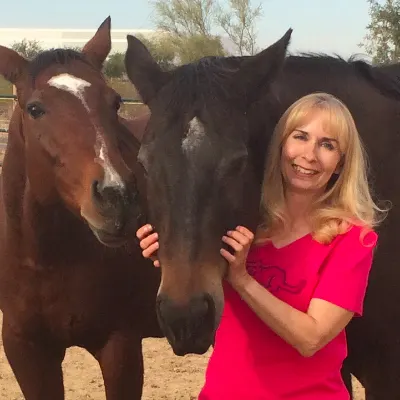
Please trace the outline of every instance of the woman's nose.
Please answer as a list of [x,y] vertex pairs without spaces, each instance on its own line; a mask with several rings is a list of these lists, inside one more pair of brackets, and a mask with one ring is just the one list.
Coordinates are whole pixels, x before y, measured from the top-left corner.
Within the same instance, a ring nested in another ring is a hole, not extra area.
[[310,141],[305,147],[304,150],[304,155],[303,153],[304,158],[308,161],[313,161],[317,158],[316,153],[317,148],[315,143],[314,143]]

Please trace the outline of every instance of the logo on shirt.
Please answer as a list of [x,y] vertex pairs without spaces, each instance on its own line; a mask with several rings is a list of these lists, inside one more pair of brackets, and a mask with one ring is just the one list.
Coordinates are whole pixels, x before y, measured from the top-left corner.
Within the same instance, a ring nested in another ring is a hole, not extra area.
[[294,294],[299,294],[303,290],[306,285],[306,281],[302,280],[296,284],[287,281],[286,272],[285,270],[277,266],[266,266],[258,262],[248,262],[247,267],[249,274],[253,276],[257,281],[272,293],[276,293],[281,290]]

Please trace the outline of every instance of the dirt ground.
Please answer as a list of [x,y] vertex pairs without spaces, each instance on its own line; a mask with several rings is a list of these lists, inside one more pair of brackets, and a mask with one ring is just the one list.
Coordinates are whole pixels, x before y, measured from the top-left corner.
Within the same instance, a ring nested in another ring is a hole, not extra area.
[[[183,357],[174,356],[166,340],[162,339],[145,339],[144,344],[145,374],[145,385],[142,400],[195,400],[203,383],[205,369],[209,354],[202,356],[191,355]],[[97,361],[87,352],[79,348],[72,348],[67,351],[63,364],[65,383],[66,400],[105,400],[103,381]],[[0,338],[0,400],[24,400],[4,353],[3,345]],[[2,318],[0,312],[0,327]]]
[[[145,339],[144,344],[145,382],[142,400],[195,400],[203,383],[205,368],[210,352],[202,356],[191,355],[183,357],[178,357],[174,355],[165,339]],[[67,352],[63,365],[65,384],[66,400],[105,400],[104,388],[100,370],[97,363],[90,354],[79,348],[71,348]],[[7,361],[0,338],[0,400],[24,400]],[[356,400],[365,400],[364,392],[361,386],[356,382]],[[0,314],[0,327],[1,325],[1,312]]]

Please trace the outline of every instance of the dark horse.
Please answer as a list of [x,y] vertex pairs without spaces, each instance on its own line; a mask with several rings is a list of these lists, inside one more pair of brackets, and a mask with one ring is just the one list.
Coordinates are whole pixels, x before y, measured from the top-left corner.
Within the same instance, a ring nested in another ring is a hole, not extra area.
[[214,333],[219,322],[223,303],[221,283],[226,266],[219,252],[222,234],[240,224],[255,229],[259,216],[260,190],[266,151],[273,129],[284,110],[297,99],[306,94],[317,91],[329,92],[343,100],[354,116],[371,161],[375,188],[379,198],[391,200],[394,205],[389,217],[379,230],[380,238],[365,304],[365,316],[354,320],[348,328],[349,352],[346,366],[365,386],[368,398],[391,400],[400,398],[400,292],[400,272],[396,255],[399,248],[396,232],[400,223],[400,191],[395,182],[400,149],[400,87],[391,74],[360,61],[349,61],[327,56],[285,56],[291,33],[290,29],[279,41],[255,56],[238,58],[205,58],[196,63],[182,66],[168,73],[162,72],[140,41],[129,35],[126,62],[128,75],[152,111],[138,159],[147,171],[147,180],[149,216],[159,234],[162,277],[157,304],[157,311],[163,328],[176,354],[203,353],[212,344]]
[[139,173],[135,160],[140,145],[127,127],[140,133],[144,121],[124,122],[117,116],[121,98],[106,82],[101,72],[102,65],[111,48],[109,17],[80,53],[64,49],[45,51],[29,62],[10,49],[0,46],[0,74],[17,86],[18,102],[10,123],[8,144],[1,179],[0,208],[0,307],[3,313],[2,337],[6,355],[26,400],[64,400],[63,376],[61,366],[67,347],[78,346],[87,349],[99,362],[103,375],[107,400],[141,399],[143,380],[142,337],[160,336],[155,310],[155,299],[160,280],[159,273],[144,260],[135,238],[135,232],[141,220],[141,208],[138,197]]

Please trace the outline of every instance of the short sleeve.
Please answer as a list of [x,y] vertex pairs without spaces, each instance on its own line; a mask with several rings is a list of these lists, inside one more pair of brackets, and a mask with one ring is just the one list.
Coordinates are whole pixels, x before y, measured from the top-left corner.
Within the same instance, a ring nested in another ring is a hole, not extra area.
[[378,236],[373,230],[366,233],[362,233],[360,228],[355,226],[346,233],[335,239],[334,247],[325,261],[320,270],[320,274],[318,282],[312,297],[322,299],[350,311],[354,312],[356,316],[361,316],[363,312],[363,303],[368,283],[368,279],[372,263],[374,251],[377,241]]

